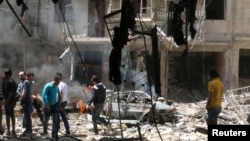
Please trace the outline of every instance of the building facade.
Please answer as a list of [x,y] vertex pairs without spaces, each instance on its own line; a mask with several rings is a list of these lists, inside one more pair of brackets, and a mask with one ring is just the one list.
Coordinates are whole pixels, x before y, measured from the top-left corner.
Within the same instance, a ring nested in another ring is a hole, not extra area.
[[[174,5],[183,2],[174,0],[134,0],[133,4],[136,14],[135,32],[129,30],[129,40],[122,50],[121,70],[122,78],[121,90],[141,90],[155,93],[155,87],[160,87],[160,95],[167,97],[171,85],[178,85],[187,87],[191,89],[198,89],[205,93],[207,80],[206,73],[210,68],[217,68],[225,84],[225,89],[230,89],[242,86],[239,82],[239,78],[248,78],[250,73],[250,68],[248,67],[250,35],[248,12],[250,3],[246,0],[198,0],[195,4],[195,10],[189,7],[195,13],[195,17],[194,23],[190,23],[190,19],[187,19],[186,7],[180,13],[180,17],[184,23],[180,26],[183,33],[183,39],[188,41],[184,44],[176,44],[170,30],[175,28],[176,24],[170,23],[174,13]],[[113,28],[120,25],[122,4],[122,0],[65,0],[55,3],[52,1],[40,1],[23,0],[28,8],[22,15],[22,6],[18,6],[15,2],[9,1],[19,18],[17,18],[6,1],[2,2],[0,6],[0,29],[1,33],[0,38],[1,52],[3,53],[2,58],[0,63],[2,67],[13,67],[17,70],[29,70],[40,71],[40,78],[46,80],[43,76],[53,71],[62,70],[65,75],[71,81],[77,80],[82,84],[88,85],[90,82],[89,76],[96,74],[100,75],[102,80],[106,83],[109,88],[115,87],[108,79],[109,71],[109,58],[112,47],[111,41],[114,33]],[[157,39],[160,78],[156,79],[154,62],[149,62],[154,58],[152,37],[149,33],[154,27],[157,31]],[[192,25],[197,32],[193,38],[190,28]],[[159,81],[160,85],[155,82]]]

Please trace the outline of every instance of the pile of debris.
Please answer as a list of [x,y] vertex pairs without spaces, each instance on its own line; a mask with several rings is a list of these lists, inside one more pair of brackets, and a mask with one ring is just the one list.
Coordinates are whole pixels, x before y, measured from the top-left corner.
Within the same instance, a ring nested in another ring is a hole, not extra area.
[[[196,141],[207,141],[207,133],[206,116],[207,112],[205,108],[206,102],[206,96],[197,90],[190,91],[186,89],[181,88],[177,88],[174,94],[169,94],[167,102],[171,102],[171,104],[175,109],[171,117],[166,118],[163,123],[160,124],[153,121],[151,123],[147,121],[132,120],[124,119],[121,121],[118,119],[114,119],[110,120],[111,126],[111,130],[109,130],[103,125],[99,124],[98,129],[100,130],[99,135],[95,135],[93,131],[93,126],[92,121],[91,114],[87,113],[79,113],[79,109],[77,112],[68,112],[68,119],[72,136],[70,137],[64,137],[63,135],[65,132],[63,122],[61,122],[59,136],[59,140],[70,141],[76,140],[87,141],[124,140],[145,141],[163,141],[167,140]],[[239,124],[239,119],[238,115],[226,100],[223,100],[223,108],[218,120],[219,124]],[[32,116],[33,124],[33,136],[27,140],[50,140],[50,133],[46,136],[42,136],[43,128],[38,117],[35,111]],[[22,114],[19,112],[15,112],[17,113],[16,124],[16,128],[17,138],[4,138],[1,140],[22,140],[19,136],[22,131]],[[20,112],[20,105],[17,104],[16,110]],[[47,132],[51,133],[51,128],[49,128]],[[51,119],[48,126],[51,127]],[[4,128],[6,123],[4,121],[3,123]]]

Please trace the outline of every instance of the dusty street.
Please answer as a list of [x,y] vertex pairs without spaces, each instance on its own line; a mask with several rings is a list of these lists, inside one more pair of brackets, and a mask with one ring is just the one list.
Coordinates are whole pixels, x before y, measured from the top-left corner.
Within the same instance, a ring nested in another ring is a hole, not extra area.
[[[204,122],[201,116],[197,118],[195,114],[199,113],[198,104],[179,103],[175,103],[177,110],[174,121],[170,121],[163,124],[152,125],[145,123],[139,123],[140,130],[142,141],[148,141],[171,140],[175,141],[180,140],[200,140],[206,140],[207,137],[203,130],[197,130],[205,128]],[[125,124],[119,124],[119,120],[111,120],[112,130],[108,131],[106,127],[102,125],[99,125],[100,134],[96,136],[92,131],[93,126],[91,120],[91,115],[86,113],[80,115],[79,113],[68,113],[68,120],[70,124],[71,131],[72,137],[63,137],[65,132],[63,123],[61,121],[61,128],[59,132],[59,140],[79,140],[86,141],[109,140],[139,140],[139,134],[137,125]],[[23,130],[21,125],[22,121],[22,114],[18,111],[20,111],[20,107],[17,102],[16,111],[16,132],[18,138],[10,137],[7,138],[0,136],[5,140],[13,141],[18,140],[50,140],[51,126],[51,119],[49,125],[48,136],[41,135],[43,128],[39,119],[36,114],[36,111],[33,112],[33,137],[19,137]],[[5,115],[3,118],[3,124],[6,129]],[[124,128],[123,129],[123,133],[120,132],[120,127]]]
[[[68,113],[68,120],[70,124],[70,128],[72,137],[64,137],[65,130],[62,121],[61,126],[59,133],[59,140],[64,141],[70,140],[93,141],[101,141],[124,140],[133,140],[140,141],[140,135],[142,140],[143,141],[207,141],[207,128],[205,120],[206,115],[206,111],[204,107],[206,102],[206,98],[201,94],[197,91],[190,92],[183,89],[179,89],[176,91],[176,95],[169,95],[169,99],[173,101],[176,108],[176,111],[173,118],[169,119],[163,124],[151,125],[147,123],[139,123],[138,126],[130,124],[120,124],[120,120],[111,120],[112,131],[108,131],[106,127],[102,125],[98,125],[100,130],[99,135],[95,135],[92,130],[93,126],[91,120],[91,115],[86,113],[80,114],[77,112]],[[30,137],[8,138],[2,139],[11,141],[22,140],[28,141],[29,140],[34,140],[38,141],[43,140],[50,140],[51,126],[51,119],[49,126],[49,134],[46,136],[41,135],[43,128],[37,116],[34,110],[32,119],[33,121],[33,136],[29,138]],[[227,108],[227,103],[223,102],[223,109],[220,115],[218,120],[219,124],[237,124],[237,115],[232,112],[229,117],[229,108]],[[19,111],[21,106],[16,106],[16,118],[17,124],[16,129],[17,137],[22,133],[22,129],[21,125],[22,121],[22,117]],[[5,128],[5,117],[3,117],[3,124]],[[120,127],[124,128],[122,132],[120,132]],[[140,133],[137,131],[139,126]]]

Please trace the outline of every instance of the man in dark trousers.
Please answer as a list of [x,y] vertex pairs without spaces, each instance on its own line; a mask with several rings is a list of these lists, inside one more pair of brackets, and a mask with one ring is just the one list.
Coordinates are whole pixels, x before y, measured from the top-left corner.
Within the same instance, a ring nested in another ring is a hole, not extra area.
[[6,136],[10,136],[10,119],[12,122],[12,135],[16,136],[15,129],[15,120],[14,109],[16,105],[15,92],[16,91],[14,87],[15,83],[13,79],[11,78],[12,76],[12,70],[10,69],[4,69],[3,74],[3,86],[2,91],[4,99],[4,105],[6,116],[7,131],[5,133]]
[[[24,71],[20,71],[18,74],[20,81],[18,84],[18,86],[16,92],[19,98],[19,102],[22,95],[23,88],[23,84],[26,79],[26,72]],[[23,128],[25,128],[25,120],[27,119],[23,118],[22,125]]]
[[67,84],[63,81],[62,80],[62,74],[58,72],[55,74],[57,74],[60,82],[59,81],[59,85],[58,85],[61,96],[60,95],[61,99],[59,100],[61,100],[59,104],[59,113],[61,117],[64,124],[65,128],[66,131],[65,136],[70,136],[70,129],[66,114],[65,108],[67,105],[67,100],[68,102],[67,95],[68,91]]
[[42,93],[42,97],[44,104],[44,134],[47,134],[48,122],[51,115],[52,117],[52,138],[58,139],[59,120],[59,102],[61,98],[60,99],[60,94],[58,86],[60,82],[60,79],[58,75],[55,75],[52,82],[50,82],[46,83],[43,89]]
[[103,108],[106,96],[106,89],[105,85],[101,82],[100,83],[98,79],[94,74],[91,79],[92,83],[93,83],[92,92],[91,98],[89,104],[88,102],[87,109],[91,106],[92,102],[93,103],[92,114],[92,119],[94,131],[97,136],[98,134],[97,121],[99,121],[103,123],[104,125],[108,125],[108,123],[104,118],[100,117],[101,112]]
[[208,114],[207,121],[207,125],[217,125],[217,120],[218,116],[220,113],[222,109],[222,102],[224,90],[224,85],[222,81],[219,76],[219,75],[215,69],[213,69],[208,72],[208,77],[210,81],[209,80],[208,87],[208,91],[209,93],[207,101],[206,107]]
[[23,88],[23,83],[26,79],[26,72],[24,71],[20,71],[18,74],[20,81],[18,84],[18,87],[16,93],[17,93],[19,97],[21,97]]
[[23,113],[24,111],[23,118],[23,122],[25,129],[25,130],[22,135],[23,136],[28,136],[32,135],[32,121],[31,114],[33,109],[32,102],[32,85],[33,77],[34,77],[33,73],[27,73],[27,78],[23,83],[23,88],[21,97],[21,101],[20,101],[23,108]]
[[2,107],[3,103],[3,92],[2,94],[3,84],[4,78],[2,74],[1,80],[1,84],[0,97],[0,134],[2,135],[4,133],[4,129],[2,125],[2,121],[3,111]]
[[35,75],[32,73],[31,75],[33,76],[33,79],[31,83],[32,88],[31,86],[32,93],[31,91],[32,101],[33,99],[32,103],[34,108],[35,108],[40,120],[42,125],[43,125],[43,115],[41,109],[42,105],[42,101],[38,96],[38,94],[36,89],[35,80],[34,82]]
[[[33,78],[30,83],[31,87],[30,89],[31,89],[32,102],[33,106],[36,110],[42,124],[43,126],[43,117],[41,109],[42,105],[42,101],[38,98],[38,95],[36,91],[34,77],[35,79],[35,75],[33,73],[29,74],[33,77],[30,78]],[[20,81],[18,85],[16,93],[17,93],[18,97],[21,97],[23,89],[23,83],[26,79],[26,72],[24,71],[20,71],[18,74]],[[25,122],[27,121],[24,121],[25,119],[24,117],[23,120],[23,128],[25,128]],[[32,113],[33,112],[33,108],[32,108],[30,112]]]

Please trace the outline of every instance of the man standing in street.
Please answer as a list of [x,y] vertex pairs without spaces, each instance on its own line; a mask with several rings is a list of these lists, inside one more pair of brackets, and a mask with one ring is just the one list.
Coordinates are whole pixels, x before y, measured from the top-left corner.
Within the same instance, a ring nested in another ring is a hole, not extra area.
[[25,127],[25,131],[23,132],[22,136],[28,136],[32,135],[32,123],[31,114],[33,110],[32,101],[32,83],[34,79],[34,77],[33,73],[27,73],[27,78],[23,83],[23,88],[22,92],[21,99],[20,101],[23,108],[23,113],[24,111],[23,118],[23,127]]
[[38,97],[38,92],[37,94],[35,82],[34,80],[35,76],[33,73],[31,74],[33,77],[33,81],[32,79],[31,86],[32,86],[31,89],[32,103],[34,108],[35,108],[39,118],[43,126],[43,117],[41,109],[42,105],[40,104],[41,102],[39,101],[41,101]]
[[51,115],[52,117],[52,138],[58,139],[58,135],[59,123],[59,107],[60,95],[58,85],[60,81],[60,77],[59,79],[58,75],[55,75],[52,82],[49,82],[46,84],[45,85],[42,92],[42,97],[44,104],[44,134],[47,134],[48,122],[48,121]]
[[91,80],[93,84],[92,93],[90,101],[87,106],[87,110],[91,105],[93,103],[92,115],[92,119],[94,131],[97,136],[98,134],[97,121],[99,121],[103,123],[104,125],[108,125],[108,123],[104,118],[100,117],[101,112],[102,112],[106,96],[106,89],[105,85],[101,82],[100,83],[98,79],[94,74],[91,79]]
[[67,120],[65,108],[67,104],[67,94],[68,90],[67,85],[63,80],[62,82],[62,74],[58,72],[57,73],[58,77],[60,81],[58,86],[59,88],[60,93],[61,97],[61,100],[59,104],[59,112],[64,124],[66,131],[65,136],[70,136],[70,132],[68,120]]
[[3,103],[3,97],[4,99],[3,95],[2,90],[3,92],[3,86],[4,78],[2,74],[1,84],[0,97],[0,132],[1,136],[4,132],[4,130],[2,125],[2,121],[3,111],[2,107]]
[[11,77],[12,75],[12,70],[10,69],[5,69],[3,72],[3,86],[2,91],[4,99],[4,105],[6,117],[7,131],[5,133],[6,136],[10,136],[10,119],[12,122],[12,135],[14,136],[16,135],[15,130],[15,120],[14,109],[16,105],[15,93],[16,93],[14,81]]
[[[18,84],[17,91],[16,91],[18,98],[19,96],[19,102],[22,95],[23,88],[23,84],[26,79],[26,72],[24,71],[20,71],[18,74],[20,81]],[[27,119],[23,118],[22,125],[23,128],[25,128],[25,123],[26,121],[25,120]]]
[[219,75],[216,70],[213,69],[208,72],[208,77],[210,81],[209,80],[208,87],[208,91],[209,95],[207,101],[206,107],[208,114],[207,121],[207,125],[217,125],[217,120],[218,116],[220,113],[222,109],[222,101],[224,89],[224,87],[223,83],[219,77]]
[[20,98],[21,98],[23,87],[23,83],[26,79],[26,72],[24,71],[20,71],[18,74],[20,81],[18,85],[17,91],[16,92]]

